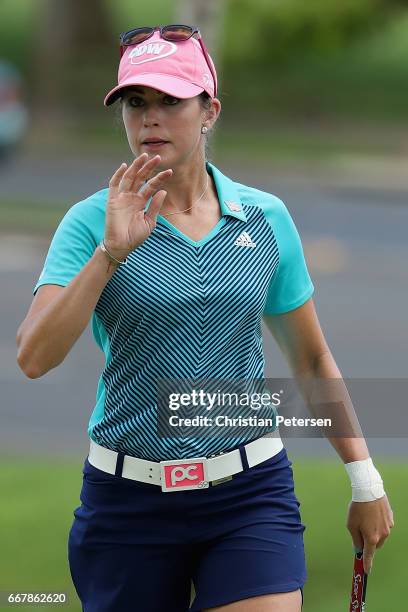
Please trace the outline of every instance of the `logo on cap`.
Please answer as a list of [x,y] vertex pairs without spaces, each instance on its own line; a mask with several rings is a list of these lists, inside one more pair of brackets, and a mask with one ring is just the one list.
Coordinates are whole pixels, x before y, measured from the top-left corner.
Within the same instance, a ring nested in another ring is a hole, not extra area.
[[177,52],[177,45],[169,41],[164,41],[162,42],[153,42],[144,44],[140,44],[133,49],[129,54],[129,57],[131,64],[140,64],[151,61],[162,59]]
[[212,85],[212,80],[211,76],[207,73],[203,73],[202,78],[204,85]]

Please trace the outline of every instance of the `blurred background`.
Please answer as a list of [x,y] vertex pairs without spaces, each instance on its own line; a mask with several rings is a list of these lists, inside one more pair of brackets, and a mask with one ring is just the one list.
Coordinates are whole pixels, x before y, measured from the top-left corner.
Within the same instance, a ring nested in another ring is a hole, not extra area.
[[[78,506],[83,464],[88,449],[87,423],[94,406],[97,380],[104,362],[88,328],[61,366],[38,380],[27,379],[16,364],[16,330],[25,316],[53,234],[65,211],[78,201],[106,186],[117,165],[132,158],[117,110],[103,107],[104,94],[117,82],[119,32],[138,26],[177,23],[198,25],[217,68],[222,111],[211,141],[209,159],[234,180],[273,193],[284,200],[299,230],[315,289],[314,299],[322,328],[344,378],[407,378],[408,217],[408,3],[400,0],[271,0],[161,0],[136,5],[129,0],[2,0],[0,7],[0,265],[1,286],[0,383],[1,531],[0,592],[21,591],[67,592],[70,599],[65,610],[81,610],[70,579],[66,548],[74,508]],[[305,612],[342,612],[347,609],[352,569],[352,541],[345,527],[350,488],[343,465],[327,441],[320,439],[285,439],[293,464],[297,495],[301,503],[309,577],[305,590]],[[373,612],[395,607],[402,598],[407,565],[404,549],[408,533],[403,513],[407,503],[407,428],[394,437],[367,439],[370,452],[384,479],[397,523],[386,546],[376,553],[366,603]],[[264,329],[266,377],[289,377],[289,371],[270,334]]]

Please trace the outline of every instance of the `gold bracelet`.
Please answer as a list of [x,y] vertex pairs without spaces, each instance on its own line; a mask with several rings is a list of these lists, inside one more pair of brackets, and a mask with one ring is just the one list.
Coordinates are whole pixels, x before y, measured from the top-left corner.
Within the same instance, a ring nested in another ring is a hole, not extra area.
[[103,238],[99,245],[102,251],[108,256],[110,260],[118,264],[118,265],[122,265],[126,263],[127,263],[127,257],[122,261],[118,260],[111,255],[107,249],[104,242],[104,240]]

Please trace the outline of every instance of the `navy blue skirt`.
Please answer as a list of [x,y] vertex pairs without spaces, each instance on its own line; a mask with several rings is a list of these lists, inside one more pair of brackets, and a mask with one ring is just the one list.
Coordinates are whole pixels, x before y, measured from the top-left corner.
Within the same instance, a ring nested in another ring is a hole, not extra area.
[[[82,488],[80,495],[81,505],[74,510],[74,519],[69,533],[68,554],[71,575],[84,612],[164,612],[198,612],[205,608],[229,603],[253,596],[301,590],[303,599],[303,586],[307,578],[303,537],[304,529],[299,510],[300,504],[294,492],[292,465],[285,448],[273,457],[236,475],[232,479],[208,488],[166,493],[158,486],[109,474],[91,465],[86,458],[84,463]],[[191,579],[194,584],[196,596],[190,608]]]

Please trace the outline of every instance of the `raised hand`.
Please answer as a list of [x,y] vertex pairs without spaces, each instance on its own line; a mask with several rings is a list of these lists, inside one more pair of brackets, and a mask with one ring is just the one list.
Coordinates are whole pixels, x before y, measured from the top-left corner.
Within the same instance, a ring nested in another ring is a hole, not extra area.
[[[156,225],[156,221],[167,192],[161,188],[165,185],[166,180],[172,176],[172,169],[164,170],[147,180],[161,160],[160,154],[147,161],[148,153],[143,153],[133,161],[131,165],[122,164],[116,171],[109,182],[109,192],[106,212],[104,241],[108,250],[115,258],[122,260],[132,251],[143,243],[149,236]],[[147,201],[153,195],[148,211],[144,212]],[[143,190],[139,191],[146,180]]]

